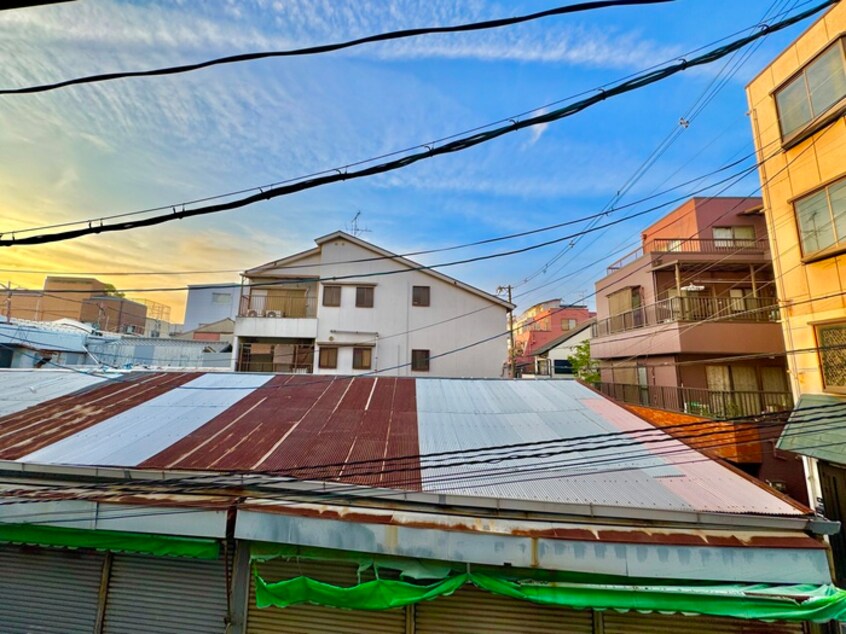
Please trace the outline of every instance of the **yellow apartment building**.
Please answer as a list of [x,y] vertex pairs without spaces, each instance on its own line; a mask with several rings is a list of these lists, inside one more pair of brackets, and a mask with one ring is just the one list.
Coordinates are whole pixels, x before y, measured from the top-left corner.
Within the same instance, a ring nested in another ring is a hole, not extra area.
[[[822,503],[826,517],[836,520],[846,520],[846,116],[846,1],[834,5],[750,82],[747,89],[750,116],[758,158],[763,197],[791,383],[797,406],[778,443],[779,448],[804,454],[810,495]],[[843,531],[831,538],[839,582],[846,580],[846,541]]]

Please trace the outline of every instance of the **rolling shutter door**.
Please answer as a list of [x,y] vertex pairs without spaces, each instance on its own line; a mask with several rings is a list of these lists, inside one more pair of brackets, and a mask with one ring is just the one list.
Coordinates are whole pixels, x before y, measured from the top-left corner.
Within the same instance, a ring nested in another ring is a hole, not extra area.
[[545,606],[495,595],[466,585],[453,595],[436,599],[430,602],[421,602],[416,605],[416,634],[486,634],[490,633],[529,634],[555,633],[580,634],[592,634],[593,616],[590,610],[575,610]]
[[635,612],[620,613],[609,610],[603,612],[604,634],[658,634],[662,632],[671,633],[683,632],[687,634],[712,634],[716,632],[723,634],[800,634],[805,631],[801,623],[775,623],[718,617],[650,614],[643,614]]
[[0,630],[5,634],[21,634],[35,632],[42,634],[91,634],[95,626],[104,555],[92,552],[10,547],[1,547],[0,553]]
[[227,611],[226,594],[226,574],[223,560],[207,561],[184,558],[153,557],[116,554],[112,563],[103,634],[171,634],[175,632],[182,634],[224,634]]
[[[256,607],[254,584],[251,580],[246,634],[405,634],[405,609],[382,611],[357,611],[311,605],[299,605],[282,609],[274,607],[260,609]],[[358,583],[357,564],[304,561],[289,561],[278,559],[259,564],[260,575],[269,583],[303,575],[339,586],[351,586]],[[365,581],[373,578],[372,574],[360,580]]]

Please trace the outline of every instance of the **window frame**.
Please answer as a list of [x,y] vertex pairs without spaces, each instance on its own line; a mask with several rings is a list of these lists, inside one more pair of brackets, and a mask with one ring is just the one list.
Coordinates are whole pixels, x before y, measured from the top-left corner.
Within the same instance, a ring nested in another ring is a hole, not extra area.
[[[373,308],[375,301],[375,294],[373,286],[356,286],[356,301],[355,306],[358,308]],[[369,292],[369,303],[366,301],[368,292]],[[363,294],[364,300],[362,297]]]
[[[327,369],[337,369],[338,365],[338,356],[339,348],[336,346],[322,346],[319,348],[318,359],[318,368]],[[328,353],[333,351],[334,355],[334,364],[330,365],[324,362],[324,351]]]
[[[795,72],[773,89],[770,93],[775,109],[782,147],[786,149],[791,148],[841,116],[846,110],[846,94],[842,95],[838,100],[821,113],[813,116],[813,104],[810,100],[807,79],[807,70],[813,65],[832,48],[839,47],[844,68],[846,74],[846,33],[841,32],[830,41]],[[805,94],[812,111],[812,118],[788,134],[783,133],[781,110],[778,101],[778,96],[800,78],[804,80]]]
[[[342,298],[342,285],[323,285],[322,306],[329,307],[340,307]],[[327,303],[327,291],[331,289],[333,294],[337,288],[337,303]]]
[[[412,306],[417,307],[429,307],[431,304],[431,287],[427,285],[412,285]],[[423,298],[419,298],[416,296],[418,290],[425,295],[425,301],[422,301]]]
[[[823,387],[823,391],[838,394],[846,394],[846,386],[829,385],[826,379],[824,368],[823,354],[827,351],[822,349],[820,339],[820,330],[826,328],[837,327],[846,328],[846,320],[825,321],[827,322],[813,324],[814,333],[820,377]],[[846,355],[846,348],[836,351]]]
[[825,191],[831,230],[837,239],[836,225],[832,214],[831,197],[828,191],[832,186],[840,184],[846,185],[846,172],[841,174],[811,190],[789,200],[792,210],[793,218],[797,234],[797,241],[800,247],[801,261],[806,264],[832,257],[846,252],[846,234],[841,241],[836,239],[834,244],[815,251],[806,251],[802,236],[803,232],[796,206],[800,202]]
[[[428,349],[412,349],[411,354],[411,371],[416,372],[429,372],[431,364],[431,351]],[[422,361],[418,358],[420,353],[424,353]]]
[[[372,348],[368,347],[353,347],[352,368],[358,370],[368,370],[372,369]],[[366,353],[367,359],[367,364],[365,365],[356,361],[357,354],[362,355],[360,354]]]

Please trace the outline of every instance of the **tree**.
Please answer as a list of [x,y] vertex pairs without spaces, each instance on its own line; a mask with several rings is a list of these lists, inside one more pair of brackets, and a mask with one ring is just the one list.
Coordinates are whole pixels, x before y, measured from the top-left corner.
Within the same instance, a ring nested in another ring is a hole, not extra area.
[[109,283],[104,283],[104,291],[107,296],[110,296],[122,298],[125,297],[125,293],[118,291],[114,285]]
[[586,340],[576,346],[573,354],[568,357],[573,369],[574,374],[580,379],[587,383],[596,383],[600,381],[600,373],[596,361],[591,358],[590,345],[590,341]]

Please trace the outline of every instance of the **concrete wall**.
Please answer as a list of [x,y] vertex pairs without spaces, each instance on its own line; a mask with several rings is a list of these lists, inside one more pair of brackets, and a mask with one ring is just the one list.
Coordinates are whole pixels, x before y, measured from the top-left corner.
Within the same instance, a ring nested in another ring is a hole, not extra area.
[[[189,286],[184,322],[182,329],[183,332],[194,330],[202,324],[209,324],[227,318],[234,319],[237,315],[240,299],[241,288],[239,284],[217,285],[209,287],[199,287]],[[229,295],[228,302],[222,301],[225,295]]]
[[790,78],[846,30],[846,4],[840,3],[832,7],[746,87],[756,147],[763,162],[760,174],[779,297],[793,304],[782,310],[784,336],[788,348],[809,350],[802,353],[788,355],[788,361],[795,395],[825,392],[817,351],[812,349],[818,345],[813,323],[846,319],[846,253],[834,251],[818,261],[803,261],[793,203],[795,198],[814,192],[821,186],[846,176],[846,120],[842,115],[791,148],[782,148],[775,100],[772,92]]

